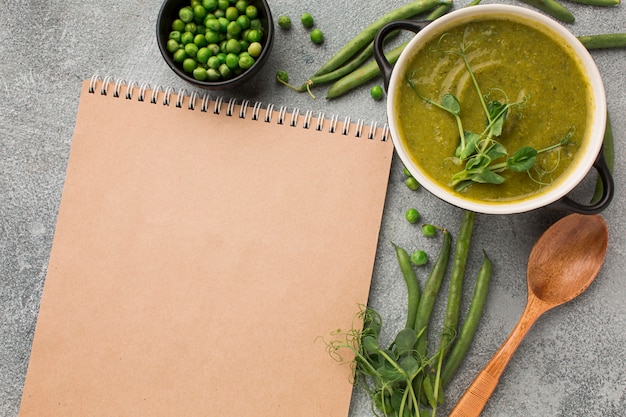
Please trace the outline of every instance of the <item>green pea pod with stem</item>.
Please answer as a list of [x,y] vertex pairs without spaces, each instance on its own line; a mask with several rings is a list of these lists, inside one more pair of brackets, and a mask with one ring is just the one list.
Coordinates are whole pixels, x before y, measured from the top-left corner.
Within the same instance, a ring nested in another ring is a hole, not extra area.
[[475,213],[465,209],[462,219],[455,247],[451,270],[446,311],[440,345],[442,352],[442,356],[445,357],[457,332],[459,320],[459,315],[463,290],[463,284],[475,218]]
[[621,0],[570,0],[570,1],[586,5],[605,7],[609,7],[619,5],[621,2]]
[[423,289],[416,314],[414,331],[420,336],[415,347],[419,358],[425,358],[427,349],[427,330],[435,302],[445,275],[451,250],[451,233],[446,229],[442,229],[443,239],[442,246],[434,265],[430,272]]
[[484,252],[483,261],[477,277],[469,309],[463,324],[453,346],[446,359],[441,372],[441,385],[444,387],[449,383],[456,372],[466,353],[472,341],[481,318],[484,307],[487,297],[492,274],[492,262]]
[[579,36],[578,39],[588,50],[598,49],[626,47],[626,33],[607,33],[605,34],[591,35],[583,36]]
[[410,257],[406,250],[394,244],[397,259],[403,276],[405,281],[408,294],[408,310],[405,328],[414,329],[416,316],[419,303],[420,293],[417,278],[411,262]]
[[407,4],[391,11],[385,14],[370,24],[350,40],[313,75],[321,75],[333,71],[341,66],[372,41],[379,29],[389,22],[402,19],[407,19],[430,10],[441,5],[451,3],[451,0],[414,0]]
[[522,0],[523,2],[536,8],[543,11],[553,17],[563,22],[568,23],[573,23],[575,20],[575,18],[571,12],[565,7],[559,3],[555,0]]
[[[338,80],[330,87],[325,98],[330,99],[336,98],[363,84],[379,75],[380,75],[380,68],[375,60],[371,60],[349,74]],[[394,64],[398,60],[400,55],[408,43],[407,41],[391,50],[385,55],[390,64]]]
[[[430,272],[423,289],[416,315],[415,324],[415,333],[419,336],[415,345],[415,354],[417,359],[422,362],[427,361],[428,337],[428,328],[434,305],[446,272],[451,248],[451,235],[447,229],[442,229],[443,239],[442,246],[434,265]],[[423,393],[423,386],[424,375],[420,373],[413,381],[413,389],[415,393]],[[427,400],[420,395],[419,401]]]
[[[614,167],[614,145],[612,129],[610,118],[607,111],[606,127],[603,142],[603,151],[606,162],[609,170],[612,174]],[[594,204],[601,200],[603,194],[604,188],[602,180],[599,177],[596,183],[595,190],[593,196],[591,200],[591,204]]]
[[[309,88],[319,85],[329,83],[337,80],[351,73],[364,63],[373,55],[374,45],[372,40],[361,52],[348,62],[335,70],[322,75],[316,75],[310,78],[300,87],[300,91],[305,91]],[[398,32],[394,32],[389,35],[389,37],[397,36]]]

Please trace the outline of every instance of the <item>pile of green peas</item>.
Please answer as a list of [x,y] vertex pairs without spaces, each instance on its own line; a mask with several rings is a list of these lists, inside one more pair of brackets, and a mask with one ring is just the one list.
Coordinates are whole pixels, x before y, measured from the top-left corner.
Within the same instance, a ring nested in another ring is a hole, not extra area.
[[178,13],[178,17],[173,21],[166,48],[172,55],[174,61],[182,66],[183,70],[199,81],[224,81],[241,74],[252,66],[263,50],[264,30],[257,7],[246,0],[191,0],[190,5],[182,7]]

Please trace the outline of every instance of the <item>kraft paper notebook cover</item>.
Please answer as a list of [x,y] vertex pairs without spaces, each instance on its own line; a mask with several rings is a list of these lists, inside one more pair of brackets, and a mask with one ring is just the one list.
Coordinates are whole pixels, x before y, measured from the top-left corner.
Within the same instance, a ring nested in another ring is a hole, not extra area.
[[265,106],[229,101],[96,77],[83,85],[67,172],[19,416],[73,417],[208,416],[250,417],[347,416],[352,389],[350,368],[331,360],[320,338],[337,329],[350,327],[360,304],[367,303],[393,148],[383,128]]

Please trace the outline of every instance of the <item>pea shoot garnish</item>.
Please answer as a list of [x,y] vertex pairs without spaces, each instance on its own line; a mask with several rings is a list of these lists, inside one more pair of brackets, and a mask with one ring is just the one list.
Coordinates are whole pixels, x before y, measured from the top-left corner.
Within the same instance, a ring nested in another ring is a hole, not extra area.
[[532,180],[540,185],[546,185],[544,177],[556,168],[548,169],[536,166],[537,156],[542,153],[560,149],[572,141],[574,131],[570,129],[559,141],[542,149],[537,149],[531,146],[523,146],[513,153],[509,153],[504,143],[505,122],[513,109],[522,109],[530,98],[526,95],[520,101],[511,101],[503,90],[496,88],[489,89],[486,94],[482,91],[467,57],[467,52],[476,42],[466,43],[460,42],[458,50],[448,50],[442,52],[459,56],[462,60],[474,88],[480,100],[480,105],[485,118],[485,128],[480,132],[473,132],[465,129],[461,113],[461,103],[455,94],[447,93],[443,95],[440,103],[421,94],[413,78],[414,71],[408,74],[407,82],[416,94],[427,103],[453,116],[458,130],[459,142],[454,154],[449,160],[463,169],[451,176],[450,185],[459,192],[476,183],[493,184],[502,184],[506,178],[500,174],[506,170],[522,173],[527,173]]

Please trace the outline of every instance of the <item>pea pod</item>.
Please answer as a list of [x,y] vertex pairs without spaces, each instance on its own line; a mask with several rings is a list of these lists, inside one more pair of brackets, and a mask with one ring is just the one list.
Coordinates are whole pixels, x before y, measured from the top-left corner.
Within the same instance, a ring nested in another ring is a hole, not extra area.
[[[344,65],[332,71],[322,75],[317,75],[310,78],[306,81],[304,85],[300,87],[300,91],[305,91],[313,86],[327,83],[335,81],[351,73],[368,60],[373,55],[374,45],[371,41],[361,52]],[[390,38],[398,34],[398,32],[389,35]]]
[[[340,96],[374,78],[380,74],[380,68],[375,60],[371,60],[354,71],[335,82],[329,89],[326,96],[327,99],[332,99]],[[398,60],[400,55],[408,43],[409,42],[405,42],[390,51],[385,55],[390,64],[394,64]]]
[[414,329],[415,321],[420,298],[418,282],[415,272],[411,264],[411,260],[406,250],[394,244],[394,246],[398,262],[405,281],[408,294],[408,310],[405,328]]
[[451,0],[415,0],[407,4],[389,12],[379,18],[369,25],[349,41],[314,74],[316,76],[328,73],[338,68],[346,62],[363,48],[371,42],[380,28],[392,21],[409,18],[432,9],[438,6],[451,3]]
[[[607,111],[607,116],[605,133],[604,135],[602,151],[608,168],[611,173],[613,172],[614,164],[614,145],[611,122]],[[602,197],[604,192],[604,188],[603,181],[599,178],[597,179],[595,188],[593,196],[591,200],[591,204],[597,203]]]
[[433,267],[427,279],[421,296],[416,314],[414,330],[419,336],[416,346],[416,350],[418,357],[425,358],[427,350],[427,331],[434,305],[446,272],[449,257],[451,249],[451,236],[448,230],[443,229],[443,240],[442,247]]
[[456,337],[459,319],[459,314],[463,289],[463,284],[471,239],[475,217],[475,213],[467,210],[464,212],[455,248],[452,264],[449,286],[446,312],[440,344],[440,348],[444,357],[450,348],[452,340]]
[[568,23],[573,23],[575,20],[575,18],[569,10],[555,0],[522,0],[523,2],[536,8],[543,11],[553,17],[563,22]]
[[581,4],[594,6],[609,7],[619,5],[621,2],[621,0],[570,0],[570,1]]
[[581,36],[578,37],[579,41],[589,50],[595,49],[612,48],[626,47],[626,33],[607,33],[604,34]]
[[441,377],[441,384],[445,387],[451,380],[463,359],[469,347],[479,323],[487,297],[489,284],[490,284],[492,272],[492,263],[486,254],[484,254],[483,262],[477,277],[473,295],[467,315],[457,338],[443,366]]

